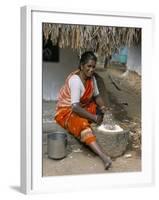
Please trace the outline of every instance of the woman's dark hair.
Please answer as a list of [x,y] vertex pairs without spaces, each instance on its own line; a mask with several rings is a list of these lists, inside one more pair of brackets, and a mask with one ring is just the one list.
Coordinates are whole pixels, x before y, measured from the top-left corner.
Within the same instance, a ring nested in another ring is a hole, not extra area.
[[97,61],[97,57],[95,55],[92,51],[88,51],[84,52],[81,56],[79,66],[80,69],[80,66],[85,64],[90,60],[94,60],[96,62]]

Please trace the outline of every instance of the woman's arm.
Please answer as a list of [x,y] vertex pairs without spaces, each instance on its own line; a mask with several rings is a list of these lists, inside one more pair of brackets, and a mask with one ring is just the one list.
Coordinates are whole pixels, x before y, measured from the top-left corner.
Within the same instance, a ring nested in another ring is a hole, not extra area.
[[95,97],[95,101],[97,105],[101,108],[101,107],[105,106],[104,102],[101,96],[99,95]]
[[95,115],[89,112],[80,106],[80,100],[81,92],[82,88],[81,81],[78,76],[74,75],[76,76],[72,76],[69,81],[69,84],[71,92],[71,98],[72,108],[73,112],[77,113],[78,115],[87,119],[98,124],[102,122],[102,117],[97,115]]
[[101,96],[99,95],[95,97],[95,101],[96,103],[99,107],[99,109],[103,115],[108,111],[109,112],[111,112],[111,107],[109,106],[105,106],[104,102]]
[[73,112],[77,113],[78,115],[87,119],[98,124],[100,124],[102,122],[103,118],[102,116],[98,115],[94,115],[90,113],[83,108],[81,107],[79,103],[74,103],[73,105],[72,103],[72,108]]
[[97,82],[95,76],[93,77],[94,87],[94,98],[96,103],[101,111],[103,111],[103,114],[105,109],[106,111],[106,107],[102,98],[100,95],[99,90],[97,84]]
[[106,111],[106,107],[102,98],[99,94],[98,96],[95,97],[95,101],[97,105],[98,105],[100,110],[104,112]]

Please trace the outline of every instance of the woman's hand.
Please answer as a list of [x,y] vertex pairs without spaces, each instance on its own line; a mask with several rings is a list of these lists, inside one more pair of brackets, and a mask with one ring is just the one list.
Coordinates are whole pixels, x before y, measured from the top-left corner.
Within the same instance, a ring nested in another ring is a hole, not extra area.
[[109,112],[110,110],[110,113],[112,109],[109,107],[102,106],[100,109],[100,110],[103,115],[108,111]]
[[80,116],[85,118],[93,122],[97,123],[101,123],[103,120],[103,115],[102,117],[97,115],[95,115],[89,112],[83,108],[81,107],[79,103],[75,103],[77,104],[73,104],[72,107],[72,111],[76,113]]
[[103,121],[103,119],[104,115],[99,114],[101,115],[96,115],[96,121],[97,125],[100,125]]

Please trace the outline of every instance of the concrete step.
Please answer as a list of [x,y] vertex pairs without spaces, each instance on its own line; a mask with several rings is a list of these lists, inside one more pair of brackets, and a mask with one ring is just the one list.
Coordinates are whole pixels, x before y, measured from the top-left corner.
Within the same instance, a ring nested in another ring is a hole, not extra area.
[[66,132],[65,129],[64,129],[55,122],[53,121],[51,122],[43,122],[43,133],[48,133],[60,131],[58,132]]
[[[72,152],[73,150],[77,149],[81,149],[83,145],[80,141],[79,141],[73,136],[68,133],[67,134],[67,154]],[[48,133],[43,135],[45,135],[45,142],[43,142],[43,156],[44,154],[47,155],[48,153],[48,148],[47,150],[48,146],[48,141],[47,139]]]
[[[129,142],[129,132],[130,131],[126,130],[119,132],[107,132],[99,131],[96,126],[93,125],[92,127],[97,138],[97,141],[105,153],[112,157],[117,157],[123,155],[127,149]],[[83,145],[80,141],[70,134],[65,131],[67,130],[65,130],[58,125],[54,123],[50,124],[50,123],[44,125],[43,139],[43,154],[47,154],[47,140],[48,134],[52,133],[61,132],[65,132],[67,135],[67,149],[70,151],[75,148],[75,149],[79,148]]]
[[67,151],[71,151],[71,149],[72,149],[80,148],[82,145],[78,139],[77,139],[69,133],[64,129],[54,122],[50,123],[46,122],[48,123],[43,123],[43,134],[42,138],[43,144],[43,154],[47,154],[47,152],[48,134],[60,132],[63,132],[67,134]]

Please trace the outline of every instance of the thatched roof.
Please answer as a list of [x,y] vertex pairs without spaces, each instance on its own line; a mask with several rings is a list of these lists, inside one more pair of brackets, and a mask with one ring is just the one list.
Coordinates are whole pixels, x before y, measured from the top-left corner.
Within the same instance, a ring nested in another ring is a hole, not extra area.
[[92,25],[75,25],[59,24],[43,23],[43,33],[44,39],[46,42],[50,36],[50,38],[53,44],[53,45],[57,45],[61,48],[67,48],[67,47],[78,50],[80,52],[82,52],[86,50],[92,50],[98,54],[102,56],[106,56],[110,55],[117,50],[122,46],[126,46],[130,47],[132,46],[136,46],[141,43],[141,28],[117,27],[95,26],[96,25],[90,26]]

